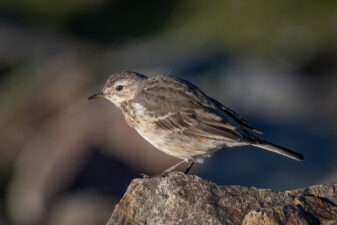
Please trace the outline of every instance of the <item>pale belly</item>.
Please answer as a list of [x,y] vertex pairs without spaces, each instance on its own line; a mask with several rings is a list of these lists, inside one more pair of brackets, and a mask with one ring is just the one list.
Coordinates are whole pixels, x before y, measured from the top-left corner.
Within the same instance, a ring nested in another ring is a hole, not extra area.
[[[146,130],[139,127],[144,127],[142,126],[134,127],[140,135],[150,143],[158,149],[169,155],[183,159],[188,160],[193,160],[198,162],[202,162],[204,157],[209,157],[211,153],[224,147],[226,147],[225,141],[214,140],[205,138],[201,138],[184,135],[175,131],[167,131],[155,128],[148,125]],[[233,147],[232,145],[227,147]]]
[[[131,127],[135,128],[140,135],[159,150],[169,155],[180,158],[186,160],[192,160],[198,162],[202,162],[204,157],[209,157],[211,153],[222,148],[227,147],[232,147],[246,144],[238,142],[233,142],[222,140],[218,140],[197,136],[185,135],[182,130],[177,129],[173,130],[165,129],[158,128],[153,121],[153,118],[151,117],[143,106],[137,103],[130,108],[132,108],[131,112],[133,115],[124,114],[126,120]],[[142,117],[137,119],[136,115],[142,115]]]

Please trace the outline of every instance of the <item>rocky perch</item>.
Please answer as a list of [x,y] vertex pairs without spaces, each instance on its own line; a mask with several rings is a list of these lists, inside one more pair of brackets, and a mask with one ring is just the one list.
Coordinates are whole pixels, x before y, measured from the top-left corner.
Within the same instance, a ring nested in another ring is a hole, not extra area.
[[234,225],[239,224],[248,225],[266,224],[270,225],[283,224],[291,225],[296,224],[318,224],[333,225],[337,224],[337,184],[323,185],[319,185],[306,188],[282,192],[276,192],[266,189],[258,189],[253,187],[235,186],[220,186],[196,176],[187,175],[180,173],[172,173],[165,177],[160,177],[137,179],[132,181],[123,197],[117,205],[107,225],[118,224],[166,224],[227,224]]

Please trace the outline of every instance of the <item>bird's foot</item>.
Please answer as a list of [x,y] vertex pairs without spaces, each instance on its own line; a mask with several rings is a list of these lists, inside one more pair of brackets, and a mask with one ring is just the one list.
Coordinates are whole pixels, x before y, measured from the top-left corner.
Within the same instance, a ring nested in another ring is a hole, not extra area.
[[[161,173],[156,175],[150,175],[143,173],[139,174],[144,178],[148,178],[159,177],[165,177],[167,176],[172,172],[180,165],[185,163],[188,162],[184,160],[167,169]],[[194,161],[190,161],[190,163],[184,172],[186,174],[188,174],[190,170],[193,166],[195,162]]]
[[143,178],[150,178],[153,176],[143,173],[138,174]]
[[170,172],[167,172],[165,171],[159,174],[153,175],[149,175],[144,173],[140,173],[140,176],[143,178],[149,178],[160,177],[164,177],[168,176]]

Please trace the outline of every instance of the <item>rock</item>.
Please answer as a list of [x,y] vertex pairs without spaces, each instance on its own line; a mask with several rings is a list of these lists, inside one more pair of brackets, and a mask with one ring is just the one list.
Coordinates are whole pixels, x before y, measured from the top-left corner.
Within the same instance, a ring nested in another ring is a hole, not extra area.
[[196,176],[181,174],[183,173],[172,173],[164,177],[159,177],[138,179],[134,179],[129,186],[126,192],[116,207],[107,225],[118,224],[157,224],[227,224],[234,225],[238,224],[249,225],[266,224],[270,225],[285,224],[324,224],[328,225],[337,224],[337,184],[323,185],[319,185],[306,188],[283,192],[276,192],[266,189],[259,189],[252,187],[234,186],[220,186]]

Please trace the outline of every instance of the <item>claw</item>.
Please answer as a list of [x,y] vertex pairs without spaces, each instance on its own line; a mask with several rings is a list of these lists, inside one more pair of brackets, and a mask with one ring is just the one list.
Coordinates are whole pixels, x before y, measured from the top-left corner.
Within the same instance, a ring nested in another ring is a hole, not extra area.
[[147,174],[143,173],[138,174],[143,177],[141,178],[151,178],[151,176]]

